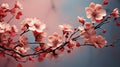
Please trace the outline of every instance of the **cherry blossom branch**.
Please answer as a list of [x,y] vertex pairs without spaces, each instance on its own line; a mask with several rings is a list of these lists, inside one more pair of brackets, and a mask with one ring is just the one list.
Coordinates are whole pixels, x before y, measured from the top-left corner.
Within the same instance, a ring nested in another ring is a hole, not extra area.
[[[15,51],[16,50],[6,48],[2,46],[0,46],[0,48],[1,48],[8,51],[12,51],[21,56],[22,57],[26,57],[30,56],[39,55],[46,52],[48,53],[52,52],[56,52],[55,51],[60,49],[67,45],[69,42],[67,41],[65,42],[63,42],[62,45],[61,44],[58,48],[57,46],[54,50],[48,51],[52,48],[50,46],[48,49],[37,52],[36,52],[29,54],[24,55]],[[16,61],[21,62],[27,62],[25,61],[21,61],[17,60],[14,56],[7,53],[5,53],[5,54],[10,56],[16,59]],[[85,45],[80,45],[83,46],[94,46],[90,44],[83,44]],[[78,39],[76,38],[80,38],[78,37],[76,37],[71,40],[76,41]],[[31,44],[44,44],[42,43],[28,43]],[[107,45],[104,47],[114,46],[112,44],[111,45]],[[120,40],[119,38],[116,42]]]
[[[86,22],[84,18],[78,17],[79,18],[79,22],[83,24],[81,25],[83,26],[75,28],[74,31],[70,25],[59,25],[60,29],[63,33],[63,36],[62,36],[57,33],[53,33],[53,35],[47,37],[48,41],[48,42],[45,43],[42,39],[46,37],[46,32],[42,31],[46,28],[46,24],[42,23],[38,18],[27,18],[20,24],[22,24],[21,29],[22,29],[22,33],[19,34],[19,36],[18,40],[14,42],[14,36],[17,36],[17,30],[16,26],[13,26],[9,25],[10,21],[15,17],[17,18],[15,19],[20,19],[21,14],[22,15],[21,11],[18,11],[16,16],[15,14],[16,12],[16,9],[22,9],[20,3],[16,1],[15,7],[9,10],[11,11],[9,11],[12,15],[12,17],[8,20],[7,24],[1,23],[0,24],[0,52],[1,52],[3,56],[7,55],[13,58],[18,62],[22,62],[24,63],[30,60],[31,61],[35,60],[32,58],[38,57],[38,61],[41,62],[45,57],[46,59],[46,55],[52,54],[53,58],[55,56],[57,56],[65,50],[68,50],[68,53],[72,50],[74,46],[78,47],[83,46],[92,46],[96,48],[110,47],[114,47],[115,45],[115,43],[119,42],[120,39],[116,39],[113,43],[109,44],[107,43],[106,39],[102,36],[97,34],[96,29],[101,28],[99,29],[103,29],[100,27],[103,26],[105,24],[111,22],[108,20],[112,18],[110,17],[113,17],[115,21],[119,16],[119,13],[118,8],[114,9],[107,17],[106,11],[102,8],[102,5],[96,5],[96,4],[92,2],[89,7],[86,7],[85,9],[87,17],[88,18],[97,23],[98,23],[95,27],[95,23],[93,24],[89,22]],[[0,6],[0,8],[4,8],[3,11],[5,14],[0,14],[0,22],[2,22],[2,19],[8,15],[4,15],[7,14],[6,11],[4,11],[4,9],[8,9],[8,5],[7,4],[3,4],[3,6]],[[35,41],[33,42],[29,42],[28,37],[24,35],[24,34],[28,32],[30,31],[32,32],[35,39]],[[51,0],[51,8],[53,11],[57,11],[55,9],[55,5],[53,1],[54,0]],[[82,37],[83,37],[84,41],[84,43],[82,44],[77,41]],[[28,45],[30,44],[37,44],[33,49]],[[103,5],[105,5],[108,3],[106,2],[105,1]],[[97,7],[95,8],[91,8],[91,6]],[[28,50],[33,50],[30,52],[28,52]],[[120,26],[120,23],[118,23],[118,26]],[[17,66],[20,67],[22,66]]]

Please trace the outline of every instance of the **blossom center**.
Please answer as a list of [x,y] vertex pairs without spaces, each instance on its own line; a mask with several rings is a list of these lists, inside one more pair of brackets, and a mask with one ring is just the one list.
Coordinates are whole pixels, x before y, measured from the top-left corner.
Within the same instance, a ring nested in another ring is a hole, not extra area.
[[35,24],[34,25],[36,29],[37,27],[37,30],[40,26],[41,25]]

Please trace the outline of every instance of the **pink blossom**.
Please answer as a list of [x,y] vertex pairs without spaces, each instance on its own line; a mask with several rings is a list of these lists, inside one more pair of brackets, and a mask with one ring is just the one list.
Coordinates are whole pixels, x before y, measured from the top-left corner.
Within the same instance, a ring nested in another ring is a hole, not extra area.
[[13,7],[10,11],[10,13],[14,15],[16,13],[16,9],[14,8]]
[[28,44],[28,39],[25,35],[22,35],[22,37],[21,35],[19,39],[20,45],[24,46],[27,46]]
[[4,9],[9,9],[9,5],[6,3],[4,3],[0,6]]
[[16,47],[16,51],[23,54],[28,53],[26,52],[30,49],[29,48],[21,47]]
[[10,31],[11,35],[15,35],[18,31],[17,27],[14,25],[13,26],[12,24],[11,29]]
[[84,44],[90,44],[90,39],[88,38],[84,38]]
[[87,17],[88,19],[89,17],[92,21],[93,22],[99,22],[104,18],[102,17],[106,16],[106,12],[102,7],[102,5],[98,4],[96,4],[92,2],[93,3],[90,3],[89,7],[86,7],[85,9]]
[[46,56],[47,59],[52,60],[53,60],[59,57],[59,53],[54,52],[56,53],[55,54],[53,53],[48,53]]
[[22,17],[22,13],[23,12],[19,11],[16,16],[16,19],[20,19],[21,15]]
[[41,33],[34,31],[33,34],[34,32],[35,41],[37,42],[41,42],[43,39],[44,38],[48,35],[44,32],[39,32]]
[[91,29],[87,31],[82,31],[80,34],[80,36],[86,39],[88,39],[93,36],[96,36],[96,31],[92,29]]
[[5,32],[7,32],[11,31],[11,26],[9,24],[5,23]]
[[17,2],[16,0],[15,5],[14,7],[19,9],[23,9],[22,5],[18,0]]
[[[4,33],[0,33],[0,42],[1,42],[5,40],[7,40],[7,38],[5,34]],[[2,44],[3,43],[0,44],[1,46]]]
[[84,29],[84,26],[80,26],[77,28],[81,31],[85,30]]
[[84,43],[87,44],[92,44],[97,48],[101,48],[105,46],[107,42],[106,41],[103,37],[99,35],[98,37],[96,34],[96,32],[93,25],[89,22],[86,22],[83,27],[84,27],[81,32],[80,35],[80,36],[84,38]]
[[84,25],[84,27],[81,32],[80,35],[81,36],[85,38],[88,38],[92,36],[96,36],[96,32],[93,25],[89,22],[86,22]]
[[94,29],[94,24],[93,26],[90,22],[86,22],[84,25],[84,27],[86,30],[89,29]]
[[10,26],[10,25],[4,22],[1,22],[0,25],[0,33],[5,33],[9,32],[11,35],[15,35],[18,31],[16,26],[14,25]]
[[72,28],[69,24],[65,24],[63,25],[59,25],[60,30],[64,31],[65,32],[72,32],[72,31],[71,27]]
[[8,24],[4,22],[1,22],[0,25],[0,33],[9,32],[11,30],[11,26]]
[[91,41],[92,44],[97,48],[102,48],[106,45],[107,41],[100,35],[98,35],[98,37],[97,35],[95,39],[94,37]]
[[76,42],[71,39],[70,38],[68,45],[66,46],[70,49],[74,49],[73,48],[76,44]]
[[33,22],[33,25],[29,27],[29,29],[34,31],[41,32],[46,28],[46,25],[38,20],[37,18],[34,18],[32,22]]
[[78,15],[78,21],[83,24],[85,23],[85,19],[83,17],[79,17]]
[[112,11],[111,16],[112,14],[114,18],[117,19],[119,16],[119,10],[120,9],[116,8]]
[[0,23],[0,33],[4,33],[5,32],[5,28],[4,23]]
[[57,33],[53,33],[53,35],[52,36],[48,36],[48,41],[51,42],[47,45],[51,46],[56,47],[60,45],[61,45],[62,41],[62,36]]
[[29,26],[32,26],[33,25],[32,20],[32,18],[26,18],[26,20],[25,18],[21,24],[23,25],[21,25],[22,27],[21,26],[22,30],[25,30],[29,28]]
[[32,31],[40,32],[44,32],[43,31],[46,27],[46,25],[38,20],[37,18],[27,18],[23,21],[22,26],[22,28],[23,30],[27,28]]

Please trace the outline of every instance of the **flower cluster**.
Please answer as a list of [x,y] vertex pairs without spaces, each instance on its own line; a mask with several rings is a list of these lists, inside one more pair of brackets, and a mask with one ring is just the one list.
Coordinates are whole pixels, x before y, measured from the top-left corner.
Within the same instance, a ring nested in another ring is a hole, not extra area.
[[87,22],[83,25],[85,26],[80,26],[79,29],[81,30],[80,37],[81,35],[84,39],[84,43],[86,44],[89,44],[93,45],[97,48],[101,48],[105,46],[107,42],[101,35],[98,35],[97,37],[96,32],[94,26],[94,24],[93,26],[90,22]]
[[41,32],[46,28],[46,25],[43,23],[38,20],[40,19],[34,18],[27,18],[24,20],[23,21],[21,24],[22,24],[22,30],[24,30],[28,29],[32,31]]
[[49,46],[56,47],[62,44],[62,36],[57,33],[53,33],[53,35],[48,37],[49,42],[50,42]]

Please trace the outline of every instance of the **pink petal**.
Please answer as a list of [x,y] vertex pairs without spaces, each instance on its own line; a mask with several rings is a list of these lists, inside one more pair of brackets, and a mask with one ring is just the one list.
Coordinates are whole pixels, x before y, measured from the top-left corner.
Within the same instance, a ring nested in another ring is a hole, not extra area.
[[95,9],[98,10],[102,9],[102,5],[100,4],[96,4]]
[[103,15],[101,16],[106,16],[106,10],[102,9],[100,11],[99,9],[99,14]]
[[86,13],[91,13],[95,10],[93,8],[87,7],[85,9]]
[[89,6],[91,7],[89,8],[95,8],[95,3],[91,2]]
[[92,16],[90,13],[86,13],[87,18],[91,18]]
[[98,17],[95,18],[95,20],[102,20],[103,19],[103,15],[102,17],[100,14],[96,16]]

